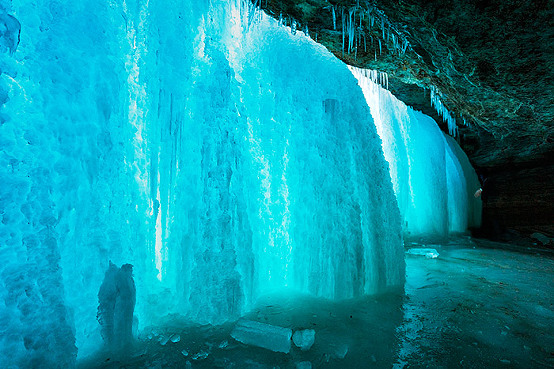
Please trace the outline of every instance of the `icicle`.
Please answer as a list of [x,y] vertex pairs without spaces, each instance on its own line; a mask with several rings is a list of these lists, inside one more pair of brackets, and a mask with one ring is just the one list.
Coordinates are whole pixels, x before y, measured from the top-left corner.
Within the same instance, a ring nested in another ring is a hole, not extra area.
[[335,6],[332,6],[332,10],[333,24],[333,30],[336,30],[336,17]]
[[381,56],[382,52],[382,48],[381,39],[377,40],[379,41],[379,53]]
[[309,37],[309,33],[308,26],[307,23],[304,28],[304,32],[307,37]]
[[282,26],[283,24],[283,20],[282,13],[280,13],[278,23],[279,26]]
[[291,28],[291,32],[293,35],[296,34],[297,25],[296,20],[293,19],[292,21]]
[[447,108],[445,107],[440,98],[438,92],[434,86],[431,86],[431,103],[437,112],[440,117],[442,117],[443,121],[447,123],[448,128],[450,136],[456,137],[457,133],[457,127],[455,118],[451,114]]
[[244,11],[244,13],[248,19],[247,26],[248,30],[252,24],[260,22],[263,16],[262,12],[260,8],[261,4],[259,0],[257,0],[253,3],[248,1],[242,1],[239,8],[239,12]]
[[348,68],[356,74],[362,75],[371,81],[375,84],[380,86],[388,90],[388,73],[369,69],[361,69],[356,67],[348,66]]
[[403,44],[402,54],[405,54],[406,50],[407,50],[408,44],[407,40],[405,40],[404,39]]
[[348,25],[347,23],[348,29],[348,35],[349,39],[348,46],[348,52],[349,54],[352,50],[354,45],[355,35],[355,8],[351,8],[350,10],[349,8]]
[[346,17],[344,14],[344,8],[341,8],[340,10],[341,14],[342,26],[342,55],[344,55],[344,34],[346,30],[344,29],[346,26]]

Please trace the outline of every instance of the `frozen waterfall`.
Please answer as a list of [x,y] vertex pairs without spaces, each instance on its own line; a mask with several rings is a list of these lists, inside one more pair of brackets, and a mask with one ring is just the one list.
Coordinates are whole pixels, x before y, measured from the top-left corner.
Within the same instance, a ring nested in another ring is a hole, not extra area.
[[404,233],[411,235],[446,235],[453,232],[464,232],[470,227],[480,225],[481,209],[481,202],[474,199],[473,194],[480,186],[477,176],[468,159],[454,139],[442,133],[433,119],[407,106],[379,85],[381,75],[372,71],[349,67],[362,89],[378,132],[381,138],[385,157],[389,164],[390,174],[401,215]]
[[286,288],[332,299],[346,298],[401,285],[404,275],[400,217],[379,138],[364,97],[346,66],[300,32],[295,35],[253,8],[249,1],[98,1],[13,0],[0,7],[3,37],[0,58],[0,179],[0,261],[0,367],[32,367],[65,368],[74,365],[77,352],[83,357],[101,346],[100,329],[96,319],[99,289],[110,261],[118,265],[132,263],[136,285],[136,309],[139,330],[172,312],[202,323],[218,323],[241,316],[264,293]]

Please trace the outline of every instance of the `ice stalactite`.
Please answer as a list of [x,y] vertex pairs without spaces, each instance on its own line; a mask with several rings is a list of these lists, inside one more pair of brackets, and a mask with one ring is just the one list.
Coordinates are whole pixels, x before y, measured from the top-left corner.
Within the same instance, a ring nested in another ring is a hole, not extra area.
[[[430,90],[431,96],[430,94],[431,104],[435,109],[440,117],[447,123],[449,134],[454,137],[456,137],[458,132],[456,121],[455,117],[452,114],[446,107],[443,103],[440,97],[436,87],[431,86]],[[465,119],[464,122],[465,125]]]
[[431,118],[406,106],[382,86],[387,79],[378,72],[349,67],[356,78],[364,93],[382,142],[385,156],[389,164],[390,174],[403,221],[404,231],[408,234],[431,234],[446,235],[450,232],[464,232],[470,227],[480,225],[480,202],[475,201],[472,194],[480,186],[477,177],[466,156],[453,139],[444,135]]
[[357,58],[358,48],[363,46],[365,52],[367,52],[367,47],[366,38],[375,32],[381,36],[378,38],[379,50],[379,54],[383,54],[383,45],[385,45],[390,52],[402,55],[406,53],[410,45],[405,33],[399,30],[393,25],[382,11],[374,7],[365,7],[358,4],[348,8],[347,7],[334,5],[327,7],[331,12],[333,25],[333,30],[337,30],[337,13],[340,12],[341,16],[342,38],[342,52],[353,53]]
[[133,0],[103,3],[13,0],[10,12],[21,24],[21,41],[15,52],[3,50],[1,74],[2,212],[2,252],[0,319],[11,333],[0,338],[2,354],[8,349],[12,364],[23,368],[34,360],[48,360],[51,368],[73,366],[77,347],[82,358],[101,346],[101,332],[96,318],[99,290],[110,262],[133,265],[139,329],[155,323],[168,314],[179,314],[195,322],[217,323],[236,318],[251,308],[260,295],[275,290],[289,289],[329,298],[346,298],[402,285],[404,272],[400,218],[393,191],[379,139],[363,97],[347,67],[301,32],[294,35],[245,1],[185,1],[153,2]]

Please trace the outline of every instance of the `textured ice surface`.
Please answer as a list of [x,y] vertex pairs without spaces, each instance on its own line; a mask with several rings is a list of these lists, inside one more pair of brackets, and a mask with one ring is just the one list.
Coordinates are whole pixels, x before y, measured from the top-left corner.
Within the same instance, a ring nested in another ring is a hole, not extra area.
[[[102,345],[100,326],[97,321],[97,297],[110,259],[117,265],[133,263],[137,294],[135,312],[140,329],[171,313],[185,315],[192,321],[217,324],[244,314],[264,292],[287,288],[337,300],[375,292],[403,283],[404,267],[400,220],[379,139],[360,90],[348,69],[325,49],[298,33],[294,35],[265,16],[248,11],[250,1],[79,2],[15,0],[2,4],[0,62],[0,210],[0,261],[0,366],[34,367],[39,362],[50,368],[73,366],[77,347],[82,358]],[[14,50],[15,18],[21,26],[20,43]]]
[[19,43],[19,41],[21,26],[18,20],[14,16],[7,14],[5,10],[1,4],[0,7],[0,52],[3,53],[5,52],[14,53]]
[[311,348],[315,341],[315,330],[311,329],[306,329],[304,330],[299,330],[294,332],[293,337],[293,343],[303,351],[309,350]]
[[390,174],[403,222],[404,231],[408,234],[415,235],[427,234],[446,235],[450,232],[464,232],[470,227],[480,225],[481,202],[473,197],[473,193],[480,187],[476,174],[465,155],[454,139],[442,133],[432,118],[410,108],[372,80],[376,75],[370,71],[349,67],[356,78],[364,93],[383,145],[384,154],[389,164]]
[[291,350],[291,344],[292,330],[289,328],[285,328],[253,321],[245,320],[239,320],[231,333],[231,335],[234,339],[243,343],[260,347],[273,351],[287,353]]

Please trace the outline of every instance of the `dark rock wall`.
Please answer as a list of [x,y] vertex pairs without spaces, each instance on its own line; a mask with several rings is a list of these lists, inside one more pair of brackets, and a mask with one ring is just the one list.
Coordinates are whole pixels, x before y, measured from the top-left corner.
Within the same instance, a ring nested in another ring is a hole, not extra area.
[[507,230],[514,229],[526,234],[530,234],[534,232],[541,232],[554,237],[554,213],[553,209],[554,199],[554,164],[548,164],[543,166],[525,167],[504,167],[499,170],[486,173],[488,179],[485,188],[487,193],[483,201],[483,229],[481,235],[496,238],[501,238],[505,236]]

